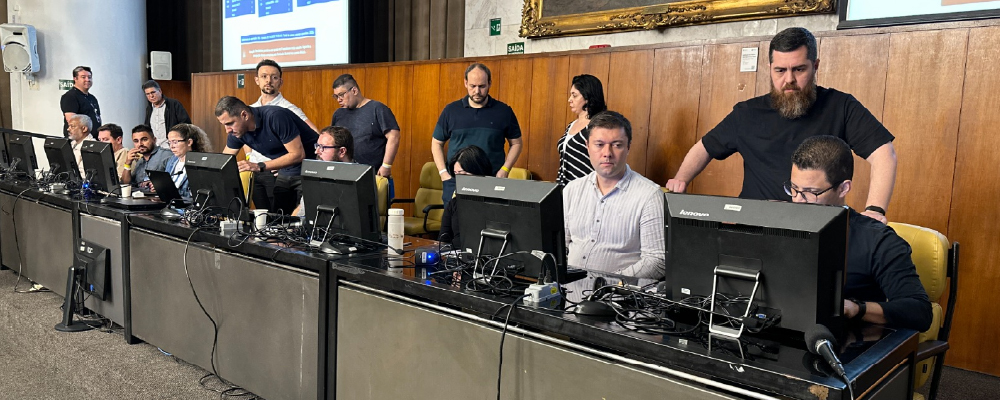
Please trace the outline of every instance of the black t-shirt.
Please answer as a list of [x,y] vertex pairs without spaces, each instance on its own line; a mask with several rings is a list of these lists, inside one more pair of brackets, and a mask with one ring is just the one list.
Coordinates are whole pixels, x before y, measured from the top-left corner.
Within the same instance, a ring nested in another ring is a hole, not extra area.
[[443,109],[433,133],[433,138],[443,142],[449,142],[447,160],[451,160],[458,151],[471,145],[475,145],[484,150],[490,160],[492,167],[492,175],[496,174],[505,163],[505,145],[508,140],[521,138],[522,134],[518,121],[511,107],[491,97],[482,108],[473,108],[469,103],[469,97],[467,96],[449,104]]
[[737,104],[729,115],[702,138],[702,142],[711,158],[722,160],[739,151],[744,160],[744,179],[740,197],[752,199],[781,200],[789,201],[790,197],[784,192],[783,183],[790,179],[791,157],[796,148],[808,137],[823,135],[832,135],[843,139],[859,157],[866,158],[879,147],[892,141],[894,137],[866,108],[851,95],[832,89],[817,87],[817,99],[806,115],[794,120],[785,119],[772,107],[769,95],[760,96]]
[[[256,130],[247,132],[239,138],[231,134],[227,138],[227,147],[231,149],[238,149],[245,145],[271,159],[275,159],[288,154],[288,150],[283,146],[300,136],[306,160],[315,158],[314,146],[319,135],[293,112],[287,109],[277,106],[250,107],[252,114],[256,122]],[[298,176],[301,172],[301,164],[295,164],[279,170],[279,174],[285,176]]]
[[[62,95],[60,102],[61,109],[63,113],[86,114],[91,120],[92,125],[91,132],[96,132],[97,128],[102,125],[98,101],[94,95],[90,94],[85,94],[75,87],[71,87],[67,92]],[[64,130],[64,136],[68,138],[68,123],[64,116],[63,120]]]
[[353,109],[339,108],[333,113],[331,125],[347,128],[351,133],[354,140],[354,159],[357,163],[370,165],[377,170],[381,167],[385,156],[387,140],[386,133],[392,130],[400,130],[399,126],[391,110],[384,104],[371,99],[366,105]]
[[852,298],[869,302],[878,302],[882,307],[888,326],[923,331],[928,329],[932,321],[932,312],[930,303],[911,258],[911,249],[907,242],[885,224],[850,210],[847,270],[847,278],[843,293],[845,299]]

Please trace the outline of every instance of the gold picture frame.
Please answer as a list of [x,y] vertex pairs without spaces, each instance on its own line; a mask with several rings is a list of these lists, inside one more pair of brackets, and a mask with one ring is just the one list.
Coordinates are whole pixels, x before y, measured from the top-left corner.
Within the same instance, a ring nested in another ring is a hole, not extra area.
[[[820,13],[832,13],[836,11],[836,0],[702,0],[667,2],[648,6],[614,9],[592,12],[551,16],[543,15],[543,3],[547,0],[525,0],[522,12],[522,20],[519,36],[529,38],[555,37],[654,29],[676,26],[705,24],[734,21]],[[587,0],[578,0],[577,7]]]

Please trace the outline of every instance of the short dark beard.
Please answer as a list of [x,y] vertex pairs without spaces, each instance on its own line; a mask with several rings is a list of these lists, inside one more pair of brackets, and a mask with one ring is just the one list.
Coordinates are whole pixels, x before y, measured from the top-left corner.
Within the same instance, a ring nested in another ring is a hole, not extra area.
[[770,95],[772,107],[783,117],[787,119],[796,119],[804,116],[815,102],[817,97],[817,93],[815,81],[811,81],[800,90],[788,93],[780,91],[772,85],[772,89]]

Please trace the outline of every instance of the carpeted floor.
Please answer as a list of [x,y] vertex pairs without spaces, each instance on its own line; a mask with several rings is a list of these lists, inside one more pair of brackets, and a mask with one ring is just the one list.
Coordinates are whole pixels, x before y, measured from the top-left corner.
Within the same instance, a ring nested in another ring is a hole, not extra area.
[[[197,381],[208,372],[200,368],[163,354],[155,347],[145,343],[134,345],[126,345],[120,329],[109,332],[97,330],[74,333],[58,332],[52,327],[61,320],[62,298],[50,292],[32,293],[13,293],[16,271],[4,270],[0,272],[0,399],[219,399],[219,393],[201,387]],[[943,371],[939,400],[990,400],[1000,398],[1000,378],[975,372],[946,367]],[[23,279],[18,290],[28,288]],[[239,396],[226,397],[235,399],[248,398]],[[926,394],[926,385],[920,392]]]
[[[73,333],[58,332],[53,328],[61,319],[62,298],[50,292],[13,293],[16,271],[3,270],[0,274],[0,398],[7,399],[219,399],[219,393],[202,388],[197,381],[208,372],[202,369],[161,353],[156,347],[146,344],[129,345],[125,343],[121,328],[110,332],[95,330]],[[28,288],[22,279],[19,290]]]

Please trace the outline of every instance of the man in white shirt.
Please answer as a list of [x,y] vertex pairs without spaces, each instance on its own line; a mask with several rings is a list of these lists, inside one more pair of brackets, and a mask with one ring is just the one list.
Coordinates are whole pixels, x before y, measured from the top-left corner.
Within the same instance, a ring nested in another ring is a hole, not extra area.
[[[261,95],[256,102],[250,105],[252,107],[269,106],[277,106],[291,110],[314,131],[319,132],[317,127],[306,115],[301,109],[284,98],[279,90],[283,84],[281,66],[272,60],[266,59],[258,63],[256,68],[255,83],[260,87]],[[273,192],[275,184],[275,178],[274,171],[264,171],[255,174],[253,192],[254,207],[261,209],[270,209],[273,201]],[[248,156],[249,161],[254,164],[271,160],[258,152],[245,146],[244,151]]]
[[[68,120],[68,133],[71,144],[76,160],[80,176],[85,179],[86,174],[82,159],[82,153],[81,149],[84,140],[92,140],[91,132],[92,124],[90,117],[84,114],[75,114]],[[68,171],[66,166],[61,166],[57,172]]]
[[587,143],[590,160],[595,170],[588,175],[567,184],[563,191],[565,235],[569,251],[568,266],[638,278],[659,279],[665,277],[664,196],[658,185],[630,169],[626,163],[631,141],[631,125],[625,117],[615,111],[605,111],[594,116],[590,122]]

